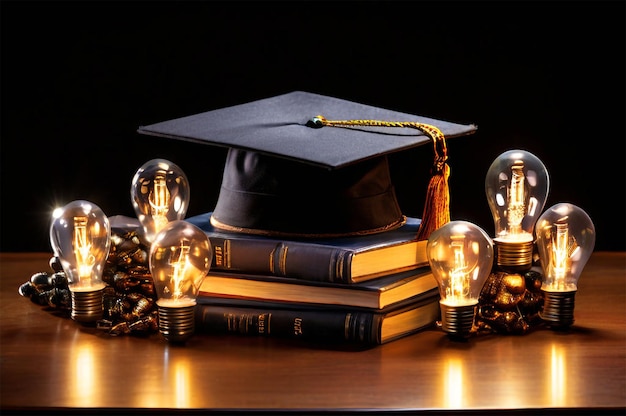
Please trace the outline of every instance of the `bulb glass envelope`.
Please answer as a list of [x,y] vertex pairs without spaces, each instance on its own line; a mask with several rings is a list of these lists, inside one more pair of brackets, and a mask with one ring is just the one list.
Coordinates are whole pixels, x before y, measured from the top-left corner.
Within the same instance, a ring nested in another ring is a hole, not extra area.
[[184,219],[190,201],[190,188],[188,180],[183,170],[174,163],[165,159],[157,158],[145,162],[136,172],[131,182],[131,200],[138,219],[142,225],[145,237],[149,242],[153,241],[156,235],[167,223],[171,221]]
[[477,304],[484,284],[491,271],[493,262],[493,243],[486,233],[476,225],[466,221],[451,221],[431,233],[426,248],[429,263],[439,286],[442,304],[450,306],[467,306]]
[[320,114],[329,120],[345,120],[364,119],[401,122],[417,122],[436,126],[448,139],[474,133],[478,127],[427,118],[303,91],[296,91],[273,97],[140,127],[139,133],[195,142],[229,148],[217,204],[213,210],[212,223],[217,227],[242,232],[274,235],[291,234],[304,237],[335,236],[381,232],[401,225],[405,219],[398,205],[389,170],[387,155],[431,143],[431,138],[417,129],[384,127],[311,127],[309,121]]
[[59,258],[64,271],[68,280],[68,288],[74,292],[88,292],[100,290],[106,286],[102,279],[102,275],[111,244],[111,231],[109,219],[99,207],[90,201],[76,200],[55,211],[50,229],[50,240],[55,256]]
[[527,151],[514,149],[504,152],[495,159],[488,170],[485,181],[485,188],[488,202],[494,220],[495,234],[494,240],[513,243],[532,242],[535,223],[541,214],[548,195],[549,187],[549,178],[547,170],[542,161],[533,154]]
[[169,307],[186,307],[195,305],[199,288],[202,282],[210,268],[212,260],[212,246],[206,234],[196,226],[183,220],[175,220],[165,225],[157,235],[151,246],[149,258],[149,265],[155,287],[158,305]]
[[569,203],[558,203],[545,211],[538,220],[536,226],[537,246],[544,275],[542,286],[543,290],[553,292],[565,292],[576,291],[581,273],[592,253],[595,246],[595,228],[588,214],[578,207]]

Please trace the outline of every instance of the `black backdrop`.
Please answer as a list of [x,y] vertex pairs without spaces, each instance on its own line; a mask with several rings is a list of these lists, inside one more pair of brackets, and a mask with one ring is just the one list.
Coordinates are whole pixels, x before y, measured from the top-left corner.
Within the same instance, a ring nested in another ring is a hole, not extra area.
[[[552,185],[546,207],[566,201],[582,207],[594,221],[597,233],[596,250],[625,250],[625,163],[625,2],[294,2],[59,2],[1,1],[2,104],[1,135],[1,251],[49,251],[48,232],[51,209],[75,199],[89,199],[109,214],[134,215],[130,201],[130,181],[137,168],[150,158],[163,157],[181,165],[192,185],[188,217],[212,210],[217,197],[226,150],[137,135],[138,126],[298,90],[309,91],[424,116],[479,125],[476,136],[449,141],[452,218],[475,222],[492,235],[494,227],[484,193],[484,176],[493,159],[505,150],[520,148],[533,152],[548,166]],[[402,207],[407,215],[421,216],[432,152],[426,147],[392,156],[392,172]]]

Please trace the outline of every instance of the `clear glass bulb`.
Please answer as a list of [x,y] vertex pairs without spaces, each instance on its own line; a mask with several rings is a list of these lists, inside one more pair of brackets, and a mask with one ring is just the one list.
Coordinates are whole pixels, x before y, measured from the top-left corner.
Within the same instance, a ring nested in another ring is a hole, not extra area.
[[50,241],[55,256],[59,259],[67,279],[72,298],[72,319],[85,323],[94,322],[103,317],[103,291],[106,285],[102,279],[104,268],[109,252],[111,241],[111,232],[109,219],[99,207],[91,202],[83,200],[76,200],[54,211],[50,232]]
[[159,319],[159,329],[163,336],[170,341],[177,342],[184,342],[194,333],[194,310],[199,289],[203,280],[210,269],[212,258],[212,246],[206,234],[196,226],[183,220],[177,220],[167,223],[156,236],[151,246],[149,258],[149,265],[156,290]]
[[491,239],[484,230],[472,223],[465,221],[451,221],[433,232],[429,237],[426,250],[429,263],[439,287],[443,329],[454,337],[466,338],[472,327],[476,307],[478,303],[480,294],[487,278],[491,272],[493,264],[493,244]]
[[550,185],[548,172],[541,160],[531,153],[523,150],[509,150],[498,156],[492,163],[486,175],[485,182],[485,188],[487,199],[494,221],[495,231],[494,244],[497,264],[506,270],[518,272],[529,270],[532,265],[532,257],[534,245],[534,228],[546,202]]
[[544,295],[544,305],[541,317],[555,327],[568,327],[574,322],[573,315],[575,294],[578,288],[578,281],[583,270],[595,247],[595,227],[587,213],[577,206],[567,203],[559,203],[546,210],[539,218],[536,225],[536,242],[544,275],[541,288]]
[[143,227],[145,237],[148,242],[152,243],[156,235],[167,223],[171,221],[184,219],[187,211],[190,198],[190,190],[189,183],[185,174],[179,166],[167,160],[158,158],[147,161],[139,168],[132,179],[131,188],[131,200],[138,219]]

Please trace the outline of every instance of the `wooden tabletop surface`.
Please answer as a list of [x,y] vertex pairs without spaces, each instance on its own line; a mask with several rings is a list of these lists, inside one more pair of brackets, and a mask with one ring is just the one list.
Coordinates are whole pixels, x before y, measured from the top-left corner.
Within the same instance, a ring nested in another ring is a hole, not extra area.
[[475,337],[464,343],[452,341],[436,327],[365,351],[322,348],[283,340],[197,334],[183,346],[172,346],[158,333],[148,337],[125,336],[113,337],[102,331],[81,325],[19,295],[18,288],[36,272],[49,270],[50,253],[0,253],[0,409],[2,414],[36,411],[49,414],[70,414],[82,411],[170,412],[175,409],[183,414],[199,409],[209,413],[247,413],[272,411],[328,414],[326,410],[368,413],[373,410],[435,414],[464,412],[479,414],[515,409],[535,414],[560,413],[624,414],[626,409],[626,252],[595,252],[581,275],[575,306],[575,323],[569,332],[557,332],[543,327],[525,335],[490,335]]

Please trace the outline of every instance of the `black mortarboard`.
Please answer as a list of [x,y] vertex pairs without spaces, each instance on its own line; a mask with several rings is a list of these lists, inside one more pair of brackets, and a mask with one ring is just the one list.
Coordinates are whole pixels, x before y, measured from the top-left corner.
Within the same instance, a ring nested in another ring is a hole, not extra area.
[[438,128],[446,138],[472,134],[477,126],[458,124],[417,116],[312,93],[297,91],[282,95],[140,127],[138,133],[229,147],[220,193],[211,220],[216,227],[246,233],[307,237],[332,236],[373,233],[397,227],[406,220],[398,206],[386,155],[432,142],[432,138],[419,129],[408,127],[385,127],[360,124],[347,127],[320,127],[320,119],[312,121],[319,114],[330,120],[368,120],[421,123]]

